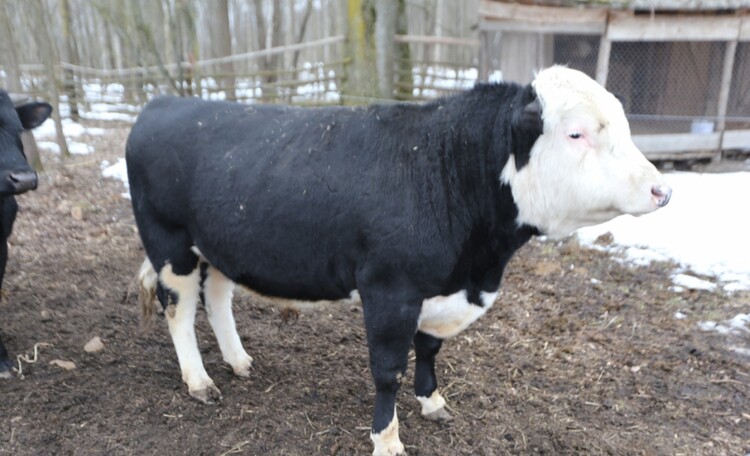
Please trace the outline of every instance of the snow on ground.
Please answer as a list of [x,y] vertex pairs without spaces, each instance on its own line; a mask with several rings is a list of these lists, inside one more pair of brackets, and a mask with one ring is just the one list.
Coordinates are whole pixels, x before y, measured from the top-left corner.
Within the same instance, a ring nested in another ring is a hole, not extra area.
[[[667,206],[654,213],[637,218],[630,216],[619,217],[607,223],[579,230],[576,235],[583,244],[596,248],[612,251],[626,262],[641,264],[657,261],[673,261],[679,265],[672,275],[673,286],[669,289],[679,293],[686,289],[714,291],[719,288],[727,292],[750,289],[750,215],[747,197],[750,193],[750,172],[703,174],[682,172],[666,174],[666,178],[673,189],[673,198]],[[750,335],[750,314],[741,313],[725,322],[705,321],[698,324],[699,329],[723,334]],[[613,243],[605,247],[593,244],[597,237],[608,232],[613,235]],[[738,345],[729,345],[730,350],[750,357],[750,348]],[[673,316],[678,319],[686,318],[679,312]]]
[[124,158],[119,158],[115,164],[110,164],[106,159],[101,163],[102,175],[105,177],[115,179],[122,181],[127,191],[121,194],[125,199],[130,199],[129,186],[126,163]]
[[[76,139],[84,134],[93,135],[102,135],[106,133],[106,129],[86,127],[67,118],[62,120],[63,133],[66,139],[69,151],[72,154],[86,155],[94,152],[93,147]],[[37,146],[42,149],[48,150],[53,153],[60,154],[60,148],[56,141],[56,132],[54,123],[50,118],[40,126],[34,130],[34,135],[37,140]]]
[[[679,172],[666,174],[666,179],[673,189],[673,198],[665,208],[642,217],[622,216],[607,223],[579,230],[576,235],[583,244],[616,252],[622,255],[626,261],[640,264],[655,261],[673,261],[680,265],[673,278],[676,286],[691,289],[708,289],[718,285],[726,291],[750,290],[750,215],[746,196],[750,194],[750,172],[707,174]],[[609,231],[613,236],[615,241],[605,248],[593,244],[597,237]],[[689,272],[703,276],[699,278]]]

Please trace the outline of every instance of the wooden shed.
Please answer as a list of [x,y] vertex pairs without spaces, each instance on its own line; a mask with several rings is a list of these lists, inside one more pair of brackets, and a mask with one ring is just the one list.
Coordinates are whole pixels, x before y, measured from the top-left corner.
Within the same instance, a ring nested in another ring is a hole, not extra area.
[[651,160],[674,160],[711,157],[718,158],[724,150],[750,150],[750,1],[636,0],[625,2],[578,1],[548,1],[510,2],[495,0],[481,0],[479,8],[480,26],[480,79],[487,79],[490,74],[499,70],[503,79],[524,82],[531,81],[535,70],[557,63],[584,71],[620,97],[630,120],[635,142]]

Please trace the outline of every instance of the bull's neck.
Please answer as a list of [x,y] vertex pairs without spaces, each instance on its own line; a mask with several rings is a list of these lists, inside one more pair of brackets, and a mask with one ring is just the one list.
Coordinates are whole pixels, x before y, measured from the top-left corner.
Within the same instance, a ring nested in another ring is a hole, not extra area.
[[[458,191],[450,202],[453,210],[467,224],[463,227],[474,233],[482,231],[496,251],[516,250],[538,232],[535,228],[517,224],[518,210],[509,186],[501,182],[500,177],[504,166],[508,163],[510,151],[502,146],[508,143],[502,138],[510,132],[497,130],[497,125],[504,125],[508,122],[497,118],[506,114],[497,110],[498,103],[492,103],[493,100],[478,100],[468,97],[461,100],[463,105],[458,109],[451,110],[456,115],[451,119],[446,119],[445,136],[443,143],[447,147],[440,151],[444,156],[441,162],[441,175],[453,177],[458,184]],[[494,106],[494,110],[488,109],[487,105]]]

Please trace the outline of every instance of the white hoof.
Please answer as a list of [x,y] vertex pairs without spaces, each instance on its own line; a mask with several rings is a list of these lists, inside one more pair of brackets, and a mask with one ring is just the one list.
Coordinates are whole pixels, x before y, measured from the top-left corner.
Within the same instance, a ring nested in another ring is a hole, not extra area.
[[229,364],[233,367],[234,374],[240,377],[246,378],[250,376],[250,372],[253,362],[253,358],[247,354],[243,354],[238,361]]

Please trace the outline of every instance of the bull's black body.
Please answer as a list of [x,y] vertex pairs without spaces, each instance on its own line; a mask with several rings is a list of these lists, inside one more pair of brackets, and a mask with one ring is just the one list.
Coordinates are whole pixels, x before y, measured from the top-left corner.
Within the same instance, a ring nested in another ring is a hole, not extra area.
[[540,112],[528,109],[535,100],[532,88],[506,84],[476,86],[473,90],[424,105],[405,105],[308,109],[273,106],[255,106],[164,97],[152,101],[140,115],[127,143],[127,163],[133,207],[146,253],[157,271],[169,262],[176,274],[187,274],[196,269],[199,259],[190,247],[195,245],[206,259],[230,279],[267,295],[310,300],[344,298],[357,288],[362,299],[373,375],[377,392],[373,433],[383,431],[393,414],[399,374],[406,368],[408,349],[414,341],[417,357],[415,388],[418,396],[428,396],[435,390],[434,359],[442,341],[416,330],[423,299],[465,290],[471,302],[479,304],[480,291],[496,292],[507,261],[537,230],[516,224],[517,209],[509,188],[498,179],[511,153],[520,167],[527,162],[531,147],[541,132]]
[[[0,90],[0,286],[3,279],[8,256],[7,240],[11,233],[18,207],[14,195],[36,188],[37,182],[37,176],[28,164],[25,158],[21,137],[22,131],[34,128],[42,123],[49,115],[52,108],[48,103],[28,103],[16,108],[8,95],[5,91]],[[8,376],[11,366],[6,349],[0,339],[0,377]]]

